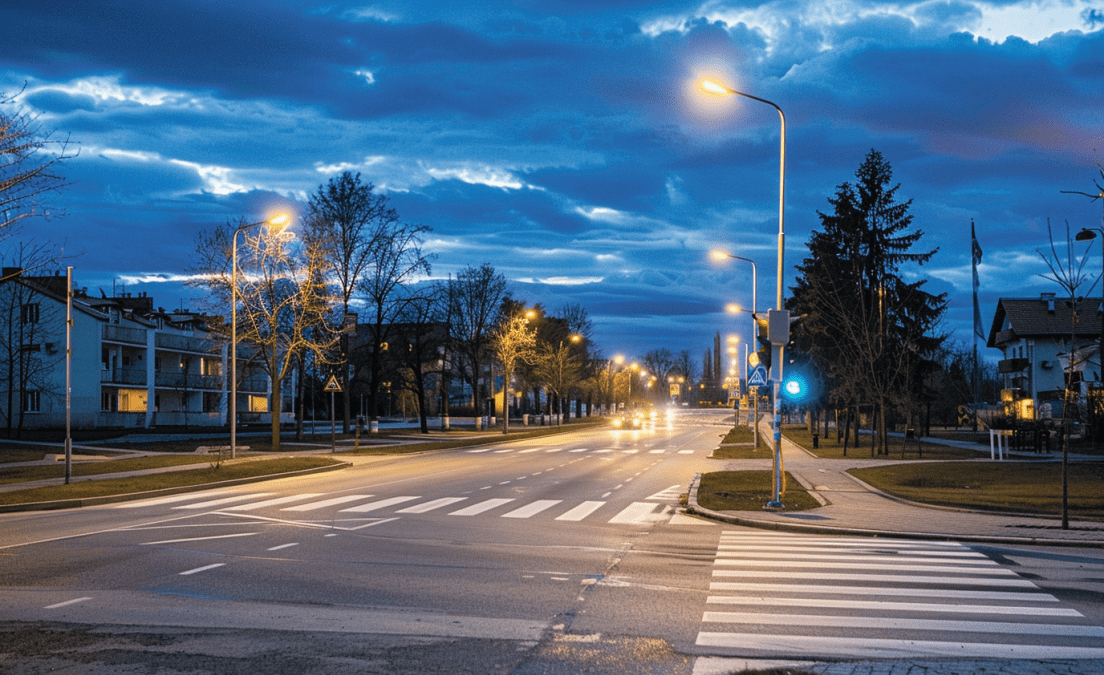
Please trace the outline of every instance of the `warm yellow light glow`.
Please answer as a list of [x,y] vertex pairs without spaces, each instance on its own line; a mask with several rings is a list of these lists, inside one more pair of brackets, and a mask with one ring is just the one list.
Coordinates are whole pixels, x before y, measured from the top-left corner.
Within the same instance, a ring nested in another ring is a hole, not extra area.
[[730,258],[730,255],[722,251],[718,250],[714,250],[711,255],[716,259],[720,260],[724,260]]
[[613,360],[617,365],[620,365],[624,363],[624,357],[621,355],[616,355]]
[[726,311],[733,314],[738,314],[741,310],[738,304],[730,304],[726,306]]
[[700,81],[699,86],[704,92],[712,94],[727,95],[733,93],[733,91],[711,79],[707,78]]
[[735,344],[739,342],[739,336],[734,334],[728,336],[728,342]]

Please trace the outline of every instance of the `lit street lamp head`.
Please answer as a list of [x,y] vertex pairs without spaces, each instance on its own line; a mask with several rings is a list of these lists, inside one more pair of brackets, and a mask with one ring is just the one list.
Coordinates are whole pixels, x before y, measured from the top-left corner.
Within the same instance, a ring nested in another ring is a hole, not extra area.
[[709,78],[706,78],[700,81],[699,86],[706,93],[718,95],[729,95],[735,93],[734,91]]

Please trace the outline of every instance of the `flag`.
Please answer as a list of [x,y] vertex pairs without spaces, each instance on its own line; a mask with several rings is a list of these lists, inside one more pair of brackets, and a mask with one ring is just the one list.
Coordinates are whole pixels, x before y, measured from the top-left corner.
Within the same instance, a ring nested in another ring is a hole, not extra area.
[[974,223],[972,219],[971,224],[972,254],[973,307],[974,317],[974,332],[977,337],[981,339],[986,339],[979,305],[978,294],[979,285],[978,266],[982,259],[982,250],[977,240]]

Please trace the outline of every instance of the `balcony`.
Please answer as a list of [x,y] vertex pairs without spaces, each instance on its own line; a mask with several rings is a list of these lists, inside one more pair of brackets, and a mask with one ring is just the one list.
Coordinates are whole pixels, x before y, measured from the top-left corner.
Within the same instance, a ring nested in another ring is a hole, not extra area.
[[147,342],[147,331],[148,330],[118,325],[107,324],[102,326],[102,337],[103,341],[145,346]]
[[1000,374],[1018,373],[1024,370],[1030,366],[1030,361],[1025,358],[1014,358],[1010,359],[1005,359],[998,362],[998,370]]
[[188,336],[165,333],[156,333],[155,338],[155,344],[158,349],[209,355],[219,353],[219,346],[212,340]]
[[101,383],[121,384],[130,385],[140,385],[144,386],[146,383],[146,370],[143,368],[117,368],[113,370],[101,370]]
[[158,372],[155,376],[155,386],[183,390],[206,390],[217,391],[221,390],[223,378],[217,375],[201,375],[192,373],[188,374],[177,372]]

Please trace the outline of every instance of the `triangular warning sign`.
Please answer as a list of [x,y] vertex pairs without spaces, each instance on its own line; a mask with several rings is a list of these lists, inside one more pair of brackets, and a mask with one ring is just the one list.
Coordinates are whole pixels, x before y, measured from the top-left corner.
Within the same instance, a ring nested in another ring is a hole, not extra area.
[[747,386],[766,386],[767,384],[765,367],[759,366],[754,368],[748,379]]
[[324,391],[329,392],[343,392],[340,384],[337,380],[335,375],[331,375],[324,387]]

